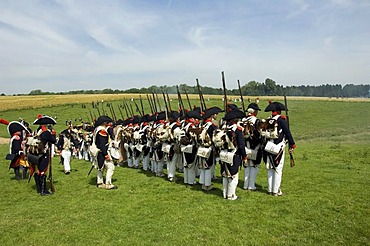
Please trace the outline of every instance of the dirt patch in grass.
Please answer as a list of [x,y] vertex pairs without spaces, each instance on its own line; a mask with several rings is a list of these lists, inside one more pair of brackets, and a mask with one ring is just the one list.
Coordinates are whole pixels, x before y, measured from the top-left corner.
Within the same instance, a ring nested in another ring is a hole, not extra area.
[[0,137],[0,144],[9,144],[9,138],[4,138]]

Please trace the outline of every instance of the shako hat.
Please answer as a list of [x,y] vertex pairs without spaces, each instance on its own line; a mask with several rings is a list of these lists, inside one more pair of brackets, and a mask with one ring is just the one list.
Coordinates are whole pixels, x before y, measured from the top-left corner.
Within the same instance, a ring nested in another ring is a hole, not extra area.
[[279,102],[274,102],[270,103],[265,109],[265,112],[274,111],[284,111],[286,110],[285,105]]
[[246,116],[245,113],[239,110],[233,110],[228,112],[227,112],[224,117],[223,119],[227,121],[229,121],[236,118],[244,118]]
[[39,115],[37,119],[32,123],[35,125],[47,125],[51,124],[54,125],[58,123],[52,118],[52,117],[44,115]]
[[17,121],[14,121],[10,122],[7,126],[8,134],[9,132],[10,136],[13,136],[13,134],[19,131],[23,131],[24,130],[28,132],[29,133],[28,129],[21,123]]

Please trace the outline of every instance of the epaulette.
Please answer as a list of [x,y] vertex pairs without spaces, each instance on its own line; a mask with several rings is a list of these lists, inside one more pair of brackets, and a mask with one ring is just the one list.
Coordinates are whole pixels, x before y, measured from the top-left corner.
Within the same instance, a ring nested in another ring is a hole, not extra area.
[[103,130],[103,129],[99,131],[99,135],[104,136],[102,137],[106,137],[108,135],[106,130]]

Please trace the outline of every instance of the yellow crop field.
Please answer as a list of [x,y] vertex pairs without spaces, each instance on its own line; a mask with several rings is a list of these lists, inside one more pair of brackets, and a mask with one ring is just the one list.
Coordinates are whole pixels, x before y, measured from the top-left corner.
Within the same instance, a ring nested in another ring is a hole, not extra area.
[[[128,100],[132,98],[137,99],[141,96],[146,101],[146,95],[134,94],[74,94],[72,95],[48,95],[26,96],[0,96],[0,111],[4,111],[18,109],[31,109],[43,107],[48,107],[60,105],[80,103],[90,103],[104,100],[105,102],[124,100]],[[370,102],[370,98],[339,98],[317,97],[289,97],[289,100],[306,100],[339,101],[364,101]],[[221,95],[204,95],[205,100],[221,100],[223,96]],[[264,96],[258,98],[261,100],[282,100],[282,96]],[[244,96],[244,101],[249,98],[253,101],[258,96]],[[228,95],[228,100],[233,100],[238,98],[238,96],[232,95]],[[190,94],[189,99],[198,99],[198,95],[194,94]],[[177,99],[177,95],[173,94],[168,96],[173,99]],[[186,95],[182,95],[183,101]],[[162,99],[161,95],[159,99]]]

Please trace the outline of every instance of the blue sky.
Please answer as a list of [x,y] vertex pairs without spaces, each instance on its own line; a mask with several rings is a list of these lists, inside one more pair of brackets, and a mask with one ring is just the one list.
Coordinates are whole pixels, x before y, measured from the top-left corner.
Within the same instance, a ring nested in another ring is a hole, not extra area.
[[252,81],[264,82],[269,77],[281,85],[369,84],[370,58],[370,0],[321,0],[317,1],[293,0],[161,0],[29,0],[0,0],[0,93],[10,94],[27,93],[36,89],[53,92],[110,88],[120,90],[142,87],[183,84],[195,85],[197,77],[202,86],[221,87],[221,71],[225,71],[227,88],[236,88],[238,78],[242,84]]

